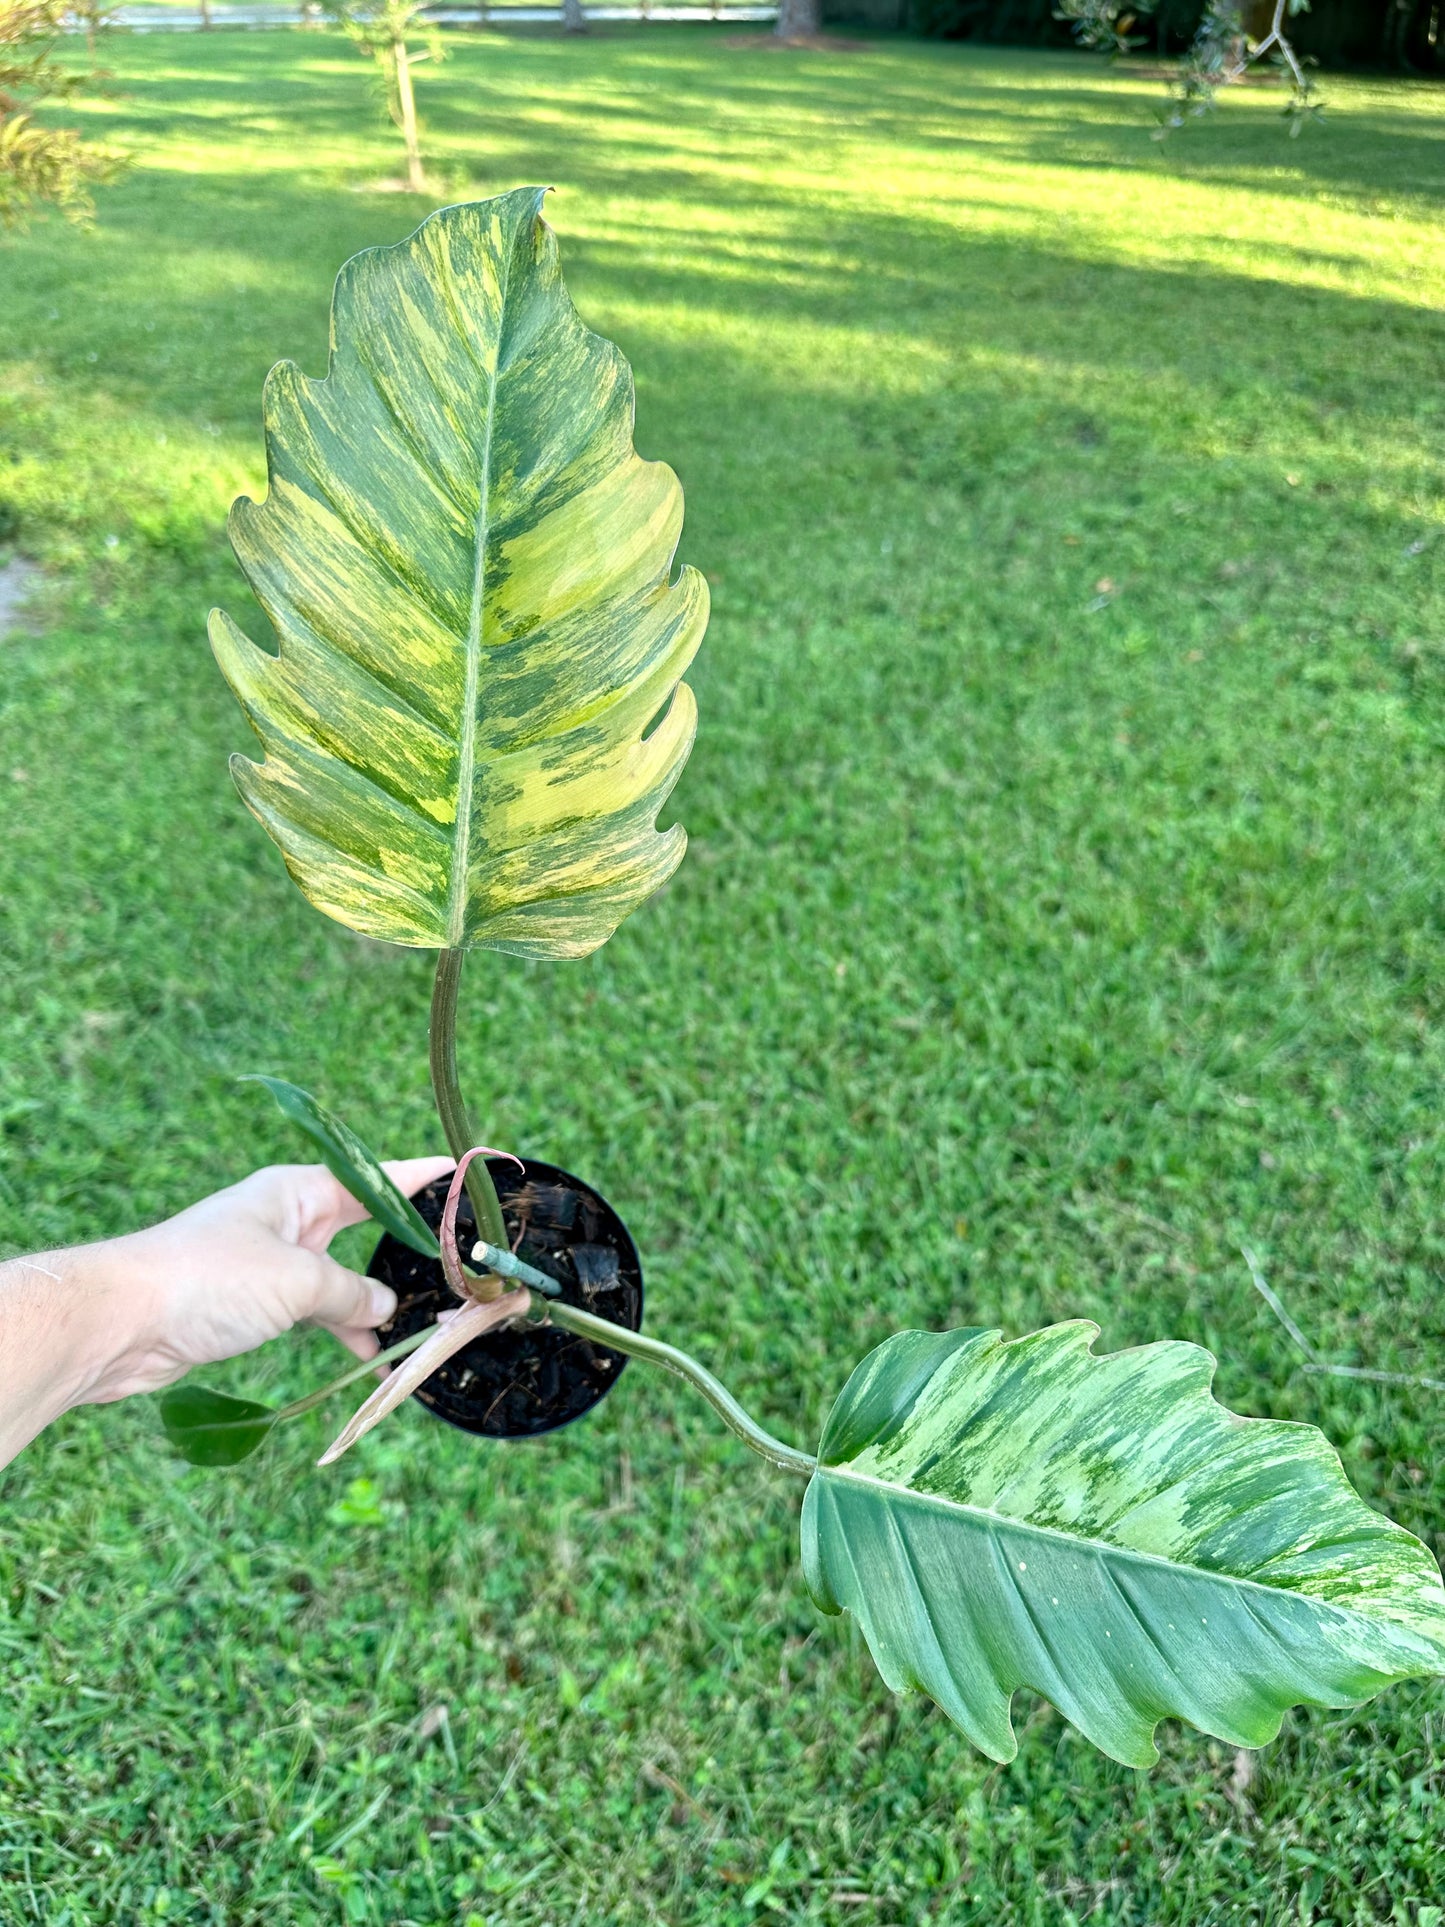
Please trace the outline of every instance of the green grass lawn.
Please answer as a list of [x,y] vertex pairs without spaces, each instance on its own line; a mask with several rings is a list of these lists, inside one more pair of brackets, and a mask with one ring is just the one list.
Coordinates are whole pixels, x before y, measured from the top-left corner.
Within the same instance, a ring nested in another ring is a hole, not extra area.
[[[698,746],[675,800],[693,844],[678,878],[587,964],[540,968],[480,953],[464,986],[463,1058],[487,1137],[577,1169],[624,1209],[645,1256],[651,1328],[693,1348],[780,1434],[807,1443],[859,1353],[894,1327],[1097,1318],[1109,1349],[1176,1334],[1213,1346],[1227,1403],[1324,1425],[1366,1496],[1445,1548],[1445,1397],[1306,1373],[1249,1284],[1244,1242],[1329,1359],[1441,1377],[1445,1038],[1445,95],[1423,86],[1330,81],[1331,122],[1289,143],[1262,89],[1164,148],[1148,139],[1156,87],[1079,59],[884,42],[856,54],[781,56],[696,28],[556,38],[462,37],[420,87],[437,169],[452,196],[548,180],[571,288],[637,369],[639,446],[674,463],[688,492],[684,552],[713,582]],[[893,1702],[849,1627],[812,1610],[796,1569],[797,1488],[759,1468],[683,1388],[638,1366],[592,1419],[543,1443],[485,1448],[410,1407],[329,1473],[311,1469],[335,1413],[303,1421],[241,1474],[197,1474],[169,1459],[150,1404],[75,1413],[15,1462],[0,1487],[0,1920],[49,1927],[341,1922],[432,1927],[962,1923],[1442,1922],[1445,1691],[1406,1685],[1357,1713],[1299,1713],[1254,1757],[1168,1725],[1151,1775],[1104,1761],[1043,1704],[1020,1696],[1018,1761],[994,1767],[925,1702]],[[394,1155],[439,1147],[424,1067],[429,959],[364,943],[309,910],[231,790],[225,755],[250,739],[203,642],[208,605],[248,611],[222,532],[231,494],[262,485],[258,390],[274,359],[322,368],[331,275],[354,249],[407,233],[427,204],[372,187],[399,167],[360,60],[331,38],[277,33],[118,39],[115,95],[85,113],[137,156],[89,235],[48,224],[0,246],[0,509],[47,574],[35,632],[0,641],[0,1250],[122,1231],[299,1147],[242,1071],[294,1077]],[[239,1393],[299,1393],[335,1362],[319,1334],[213,1373]]]

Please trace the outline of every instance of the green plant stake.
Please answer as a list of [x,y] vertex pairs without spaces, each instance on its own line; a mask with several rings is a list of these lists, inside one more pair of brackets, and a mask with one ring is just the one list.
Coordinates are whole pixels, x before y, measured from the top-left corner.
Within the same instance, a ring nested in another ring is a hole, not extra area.
[[[1211,1397],[1212,1356],[1186,1343],[1094,1356],[1095,1326],[1075,1320],[1007,1343],[998,1332],[897,1333],[861,1363],[837,1399],[816,1457],[768,1435],[704,1367],[676,1349],[567,1301],[560,1278],[514,1253],[458,1082],[454,1026],[463,957],[474,946],[548,959],[591,952],[681,861],[684,832],[655,824],[691,746],[696,712],[682,677],[706,626],[707,592],[695,570],[670,577],[682,516],[677,478],[633,452],[631,376],[616,349],[584,329],[565,293],[538,189],[438,212],[408,240],[348,262],[336,285],[329,375],[313,382],[285,363],[266,382],[269,494],[232,510],[234,549],[280,644],[271,656],[218,613],[210,631],[218,659],[267,752],[232,764],[240,790],[316,907],[371,937],[438,950],[430,1060],[438,1114],[459,1167],[437,1236],[350,1130],[294,1085],[261,1079],[385,1230],[434,1269],[450,1310],[381,1356],[410,1361],[375,1390],[325,1456],[339,1455],[448,1359],[538,1315],[566,1331],[683,1376],[739,1438],[774,1467],[806,1477],[802,1556],[808,1589],[824,1612],[854,1614],[889,1685],[929,1693],[986,1754],[1013,1757],[1010,1697],[1021,1686],[1041,1692],[1116,1760],[1148,1765],[1159,1720],[1178,1716],[1238,1746],[1259,1747],[1291,1704],[1351,1705],[1398,1679],[1445,1670],[1445,1587],[1428,1549],[1360,1501],[1326,1439],[1312,1427],[1235,1417]],[[167,1436],[195,1464],[238,1463],[286,1420],[373,1371],[365,1364],[281,1411],[182,1385],[161,1399]],[[465,1252],[456,1243],[463,1180],[482,1236]]]

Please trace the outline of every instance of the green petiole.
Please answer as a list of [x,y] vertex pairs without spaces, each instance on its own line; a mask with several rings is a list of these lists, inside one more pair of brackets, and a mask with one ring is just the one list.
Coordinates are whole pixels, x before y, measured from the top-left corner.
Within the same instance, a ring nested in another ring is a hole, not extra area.
[[546,1318],[559,1327],[656,1365],[692,1384],[740,1439],[775,1468],[810,1478],[816,1467],[816,1459],[791,1447],[764,1430],[717,1379],[700,1363],[673,1346],[618,1325],[561,1301],[559,1282],[504,1249],[482,1240],[473,1247],[472,1258],[478,1265],[526,1286],[547,1299]]

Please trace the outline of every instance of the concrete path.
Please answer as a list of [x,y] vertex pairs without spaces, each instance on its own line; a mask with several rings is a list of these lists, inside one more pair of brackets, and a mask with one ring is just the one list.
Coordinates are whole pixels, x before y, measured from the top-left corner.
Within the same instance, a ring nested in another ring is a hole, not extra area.
[[29,594],[39,581],[40,571],[35,565],[18,556],[13,556],[8,561],[0,562],[0,640],[12,630],[23,627],[24,605]]

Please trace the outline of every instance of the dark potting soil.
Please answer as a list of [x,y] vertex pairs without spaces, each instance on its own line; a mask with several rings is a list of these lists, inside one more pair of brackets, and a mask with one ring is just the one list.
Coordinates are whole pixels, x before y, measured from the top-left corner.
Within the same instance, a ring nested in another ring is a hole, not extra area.
[[[483,1336],[462,1349],[430,1376],[413,1395],[436,1415],[461,1428],[492,1437],[523,1437],[548,1432],[585,1414],[608,1392],[627,1362],[625,1355],[554,1327],[528,1325]],[[528,1158],[523,1171],[503,1159],[489,1159],[488,1168],[499,1197],[511,1247],[519,1257],[559,1280],[564,1301],[633,1330],[641,1329],[643,1303],[642,1275],[637,1251],[621,1219],[593,1188],[554,1166]],[[396,1317],[377,1333],[383,1347],[411,1335],[457,1304],[438,1261],[426,1258],[387,1234],[380,1241],[367,1270],[397,1292]],[[425,1221],[438,1228],[450,1180],[443,1177],[416,1195],[414,1201]],[[477,1235],[471,1204],[464,1193],[457,1214],[458,1245],[466,1264]]]

